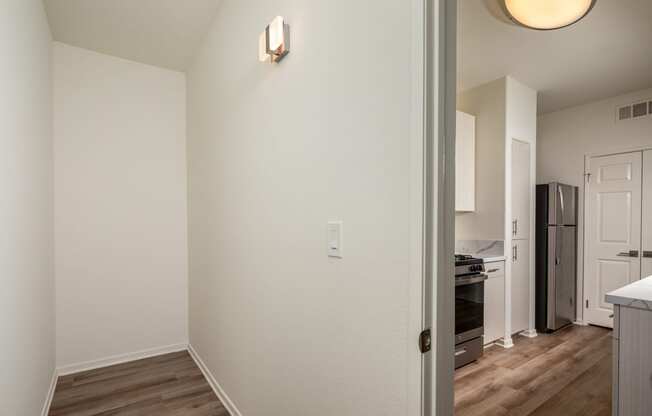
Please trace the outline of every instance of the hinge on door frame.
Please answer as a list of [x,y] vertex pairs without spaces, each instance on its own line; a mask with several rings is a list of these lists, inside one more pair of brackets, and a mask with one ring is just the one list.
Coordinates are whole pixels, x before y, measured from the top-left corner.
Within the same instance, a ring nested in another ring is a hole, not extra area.
[[432,344],[431,331],[430,329],[425,329],[427,330],[422,331],[419,337],[419,347],[422,354],[424,354],[430,351],[431,351]]
[[586,309],[590,308],[589,307],[589,301],[587,298],[586,303]]
[[592,174],[588,172],[586,173],[585,174],[585,175],[587,183],[590,183],[590,179],[592,175]]

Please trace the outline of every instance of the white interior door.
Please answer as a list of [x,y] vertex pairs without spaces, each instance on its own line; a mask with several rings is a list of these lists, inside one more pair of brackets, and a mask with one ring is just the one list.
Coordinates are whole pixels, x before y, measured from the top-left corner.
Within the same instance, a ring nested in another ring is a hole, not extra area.
[[642,247],[643,253],[641,278],[652,276],[652,150],[644,152],[643,159],[643,199],[642,220],[643,224],[642,231]]
[[609,327],[613,327],[612,306],[605,301],[605,294],[639,279],[641,274],[640,245],[641,240],[642,172],[642,151],[624,154],[592,158],[589,162],[589,174],[586,233],[588,237],[586,284],[587,301],[585,317],[588,323]]

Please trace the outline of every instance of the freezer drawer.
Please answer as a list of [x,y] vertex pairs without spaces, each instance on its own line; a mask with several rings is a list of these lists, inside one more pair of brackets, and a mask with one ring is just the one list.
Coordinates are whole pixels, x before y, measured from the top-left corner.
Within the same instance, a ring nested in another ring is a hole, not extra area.
[[455,346],[455,367],[456,369],[475,361],[480,358],[483,354],[483,337],[481,336]]

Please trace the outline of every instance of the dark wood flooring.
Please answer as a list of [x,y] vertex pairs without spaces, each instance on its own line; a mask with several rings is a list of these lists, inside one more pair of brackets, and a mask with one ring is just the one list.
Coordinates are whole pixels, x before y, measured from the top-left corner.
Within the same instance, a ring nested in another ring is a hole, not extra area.
[[229,415],[186,350],[185,351],[80,373],[59,378],[49,416],[225,416]]
[[485,354],[478,362],[459,369],[455,375],[455,416],[495,415],[526,416],[611,416],[611,399],[612,365],[611,356],[612,346],[611,331],[604,328],[572,326],[551,335],[540,335],[535,338],[514,337],[515,345],[512,349],[505,349],[495,346],[485,350]]

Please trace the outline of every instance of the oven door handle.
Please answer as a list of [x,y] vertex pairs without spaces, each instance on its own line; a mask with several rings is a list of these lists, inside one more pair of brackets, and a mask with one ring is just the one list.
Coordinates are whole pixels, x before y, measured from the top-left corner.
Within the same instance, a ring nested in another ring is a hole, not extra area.
[[484,273],[478,275],[470,278],[462,278],[456,279],[455,285],[456,287],[480,283],[488,279],[488,275]]

